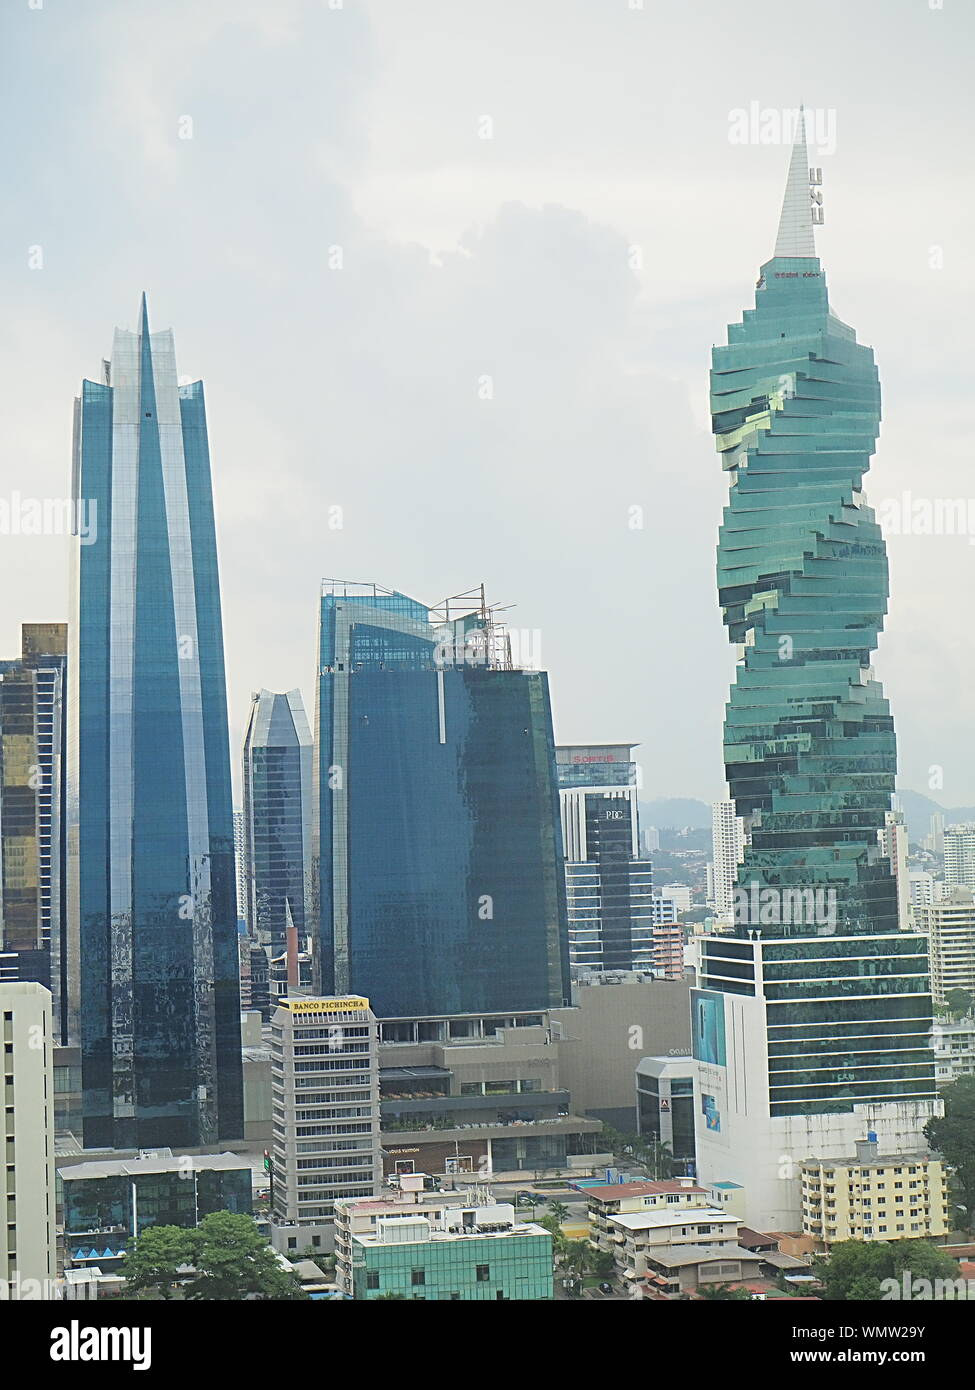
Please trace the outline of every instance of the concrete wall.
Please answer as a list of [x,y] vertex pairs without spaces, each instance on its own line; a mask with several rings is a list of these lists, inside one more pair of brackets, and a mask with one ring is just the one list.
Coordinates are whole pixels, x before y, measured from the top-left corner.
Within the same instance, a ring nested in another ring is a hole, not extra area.
[[635,1069],[643,1056],[689,1055],[691,1045],[689,981],[653,981],[577,986],[574,992],[576,1007],[552,1010],[552,1020],[562,1025],[563,1039],[559,1046],[559,1080],[571,1092],[573,1113],[597,1117],[624,1131],[636,1132]]

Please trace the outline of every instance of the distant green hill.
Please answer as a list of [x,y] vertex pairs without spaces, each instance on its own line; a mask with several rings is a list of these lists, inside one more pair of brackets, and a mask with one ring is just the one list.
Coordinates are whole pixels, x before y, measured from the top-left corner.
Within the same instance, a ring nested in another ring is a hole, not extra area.
[[[640,822],[643,827],[711,829],[711,806],[697,799],[664,797],[640,802]],[[929,833],[931,816],[939,812],[944,815],[946,825],[967,821],[975,821],[975,807],[944,807],[930,796],[902,787],[896,792],[904,812],[910,841],[916,843]]]
[[918,842],[929,833],[931,816],[939,812],[944,815],[946,826],[956,823],[975,820],[975,806],[946,808],[929,796],[907,789],[898,789],[897,794],[905,816],[909,839],[913,842]]
[[641,827],[711,829],[711,806],[697,799],[679,798],[657,798],[650,801],[641,802],[639,808]]

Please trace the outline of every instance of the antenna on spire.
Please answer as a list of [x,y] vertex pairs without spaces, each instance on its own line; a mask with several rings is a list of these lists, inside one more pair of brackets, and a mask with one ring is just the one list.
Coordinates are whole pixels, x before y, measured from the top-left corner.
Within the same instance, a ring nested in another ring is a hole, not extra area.
[[792,151],[774,253],[774,257],[816,257],[813,227],[813,208],[821,206],[821,195],[815,199],[811,198],[810,191],[811,174],[808,157],[804,108],[800,105],[796,135]]

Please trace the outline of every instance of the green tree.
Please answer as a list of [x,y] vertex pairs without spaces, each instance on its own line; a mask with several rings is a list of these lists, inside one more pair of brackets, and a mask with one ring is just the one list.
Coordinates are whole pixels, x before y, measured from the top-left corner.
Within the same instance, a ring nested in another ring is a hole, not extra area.
[[593,1252],[591,1269],[593,1273],[602,1280],[612,1279],[616,1273],[616,1261],[613,1252],[596,1248]]
[[956,1181],[960,1196],[967,1213],[967,1228],[971,1230],[975,1213],[975,1076],[968,1075],[958,1078],[943,1089],[944,1115],[930,1120],[925,1126],[924,1133],[932,1147],[943,1156]]
[[549,1203],[548,1210],[548,1215],[552,1216],[561,1225],[569,1215],[569,1207],[564,1203],[556,1200]]
[[294,1274],[282,1268],[275,1254],[265,1242],[250,1216],[222,1211],[207,1216],[196,1229],[194,1263],[197,1273],[186,1289],[186,1298],[193,1300],[240,1300],[250,1298],[265,1300],[300,1300],[309,1297]]
[[900,1285],[905,1271],[911,1276],[931,1279],[957,1277],[957,1265],[950,1255],[928,1242],[921,1240],[902,1240],[889,1243],[851,1240],[835,1244],[826,1256],[817,1257],[815,1265],[825,1286],[827,1300],[838,1301],[876,1301],[882,1298],[881,1281],[894,1278]]
[[970,991],[959,988],[954,988],[947,991],[945,995],[946,1008],[953,1017],[960,1018],[971,1012],[975,999]]
[[170,1225],[149,1227],[139,1234],[122,1261],[121,1271],[126,1281],[126,1294],[131,1297],[155,1297],[167,1300],[173,1297],[180,1281],[179,1269],[193,1265],[195,1231]]

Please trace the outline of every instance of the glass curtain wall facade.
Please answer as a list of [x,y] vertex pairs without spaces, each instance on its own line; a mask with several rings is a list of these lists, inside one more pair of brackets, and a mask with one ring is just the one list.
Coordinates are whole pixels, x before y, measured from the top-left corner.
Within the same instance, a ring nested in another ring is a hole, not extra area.
[[477,625],[466,619],[438,628],[428,608],[398,592],[327,582],[322,595],[316,724],[314,878],[318,890],[321,927],[318,964],[323,992],[363,990],[379,1017],[541,1008],[562,1002],[568,991],[566,908],[550,701],[546,674],[491,665]]
[[[299,690],[276,694],[264,689],[253,697],[243,752],[244,821],[243,832],[245,915],[249,937],[261,945],[273,960],[286,954],[288,929],[292,926],[303,946],[310,929],[312,785],[313,740]],[[270,1000],[264,1010],[269,1018]]]
[[[730,792],[751,833],[737,877],[735,921],[738,936],[760,935],[765,943],[765,990],[774,1114],[850,1110],[855,1100],[934,1096],[933,1058],[924,1040],[932,1016],[924,941],[899,931],[896,884],[878,840],[894,787],[896,752],[892,718],[870,664],[887,607],[888,579],[884,540],[862,486],[879,431],[880,391],[873,354],[833,312],[813,242],[808,159],[803,131],[793,154],[775,256],[761,268],[754,304],[728,331],[728,346],[713,349],[711,400],[717,446],[731,487],[718,547],[718,582],[725,623],[741,654],[725,722],[725,763]],[[736,966],[730,945],[723,970],[711,962],[713,989],[739,992],[754,974],[751,946]],[[769,938],[801,938],[795,944],[772,946]]]
[[655,970],[655,925],[660,911],[654,907],[652,864],[640,858],[636,768],[629,745],[585,746],[559,746],[556,751],[568,902],[570,965],[575,975],[590,971]]
[[66,1032],[66,953],[63,949],[64,899],[64,684],[68,625],[61,623],[23,624],[21,658],[0,662],[0,929],[0,978],[41,983],[52,991],[55,1039],[62,1042]]
[[81,1044],[86,1147],[200,1146],[242,1133],[242,1095],[233,831],[222,627],[203,383],[179,386],[172,332],[150,334],[144,296],[138,332],[118,330],[100,382],[85,381],[76,405],[73,494],[95,524],[76,540],[69,649],[68,894],[70,1018]]

